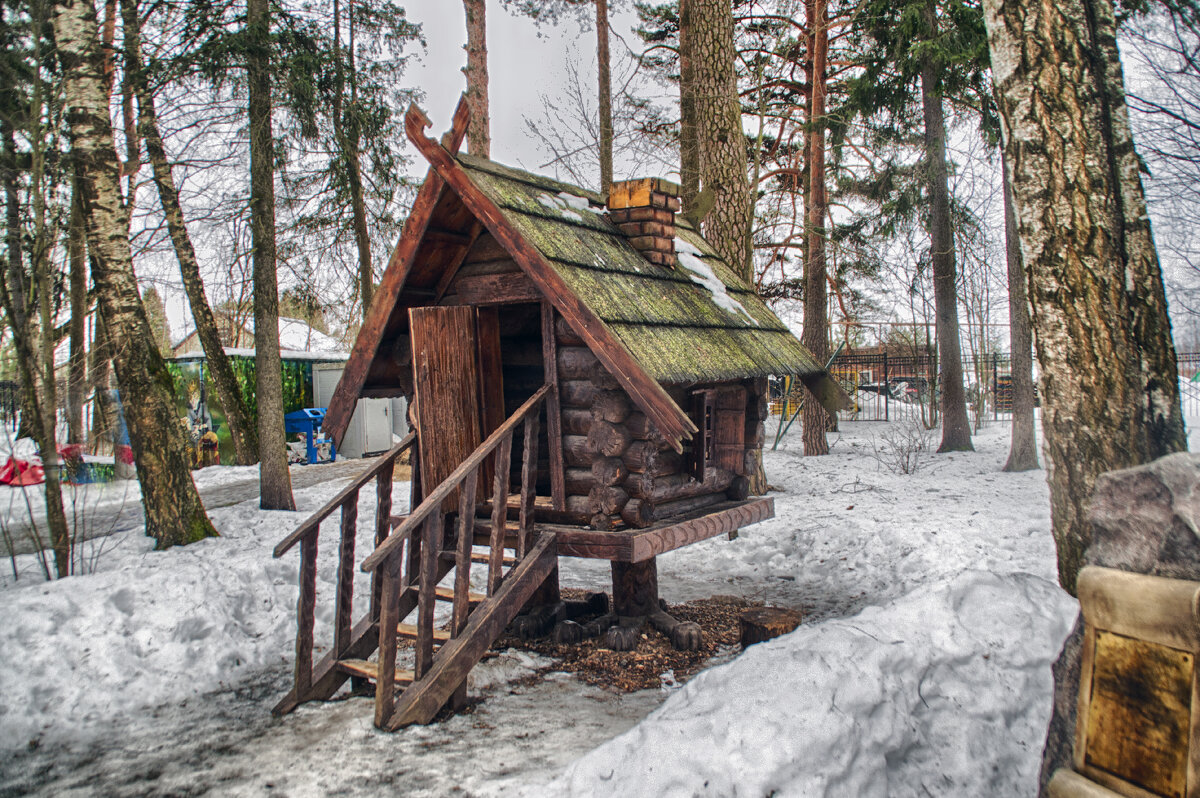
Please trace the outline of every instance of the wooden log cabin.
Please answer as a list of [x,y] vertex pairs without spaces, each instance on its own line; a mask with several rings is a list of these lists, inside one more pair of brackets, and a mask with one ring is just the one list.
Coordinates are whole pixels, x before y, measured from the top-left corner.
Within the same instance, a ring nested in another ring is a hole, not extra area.
[[[617,183],[604,195],[458,152],[469,113],[461,101],[450,130],[439,143],[424,134],[428,121],[414,106],[406,116],[406,133],[430,166],[326,415],[326,430],[339,440],[359,397],[407,396],[415,432],[279,544],[276,557],[301,544],[300,590],[295,685],[275,710],[284,713],[304,701],[330,698],[347,679],[375,683],[376,726],[387,729],[430,721],[442,707],[463,702],[467,672],[511,622],[524,635],[552,631],[561,641],[602,634],[610,648],[631,649],[643,623],[651,623],[682,649],[700,644],[700,629],[669,617],[658,599],[656,557],[681,546],[734,531],[773,515],[773,501],[750,493],[764,438],[767,374],[795,374],[831,408],[848,400],[834,380],[689,223],[678,217],[678,188],[657,178]],[[316,561],[321,522],[340,511],[334,641],[324,657],[314,663]],[[602,593],[581,604],[559,600],[557,563],[560,556],[608,559],[612,562],[613,604]],[[375,549],[360,560],[355,557],[359,491],[376,480]],[[407,449],[413,458],[411,513],[394,517],[391,505],[393,463]],[[354,621],[354,566],[373,575],[367,609]],[[412,666],[396,669],[400,640],[413,640]],[[450,603],[448,629],[434,629],[435,601]],[[471,566],[485,572],[486,593],[471,591]],[[590,610],[601,617],[581,627],[570,619]]]

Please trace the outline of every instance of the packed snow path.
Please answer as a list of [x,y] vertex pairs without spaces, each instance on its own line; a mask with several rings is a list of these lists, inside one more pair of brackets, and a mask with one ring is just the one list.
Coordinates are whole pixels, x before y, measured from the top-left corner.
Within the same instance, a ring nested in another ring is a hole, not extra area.
[[[799,608],[806,620],[796,632],[711,669],[683,688],[617,697],[557,673],[529,679],[543,663],[516,651],[485,662],[473,675],[476,709],[442,724],[385,735],[372,730],[370,702],[357,699],[304,707],[285,719],[272,719],[268,710],[285,690],[292,656],[297,562],[269,558],[273,544],[342,485],[341,480],[297,491],[298,514],[262,512],[250,501],[211,512],[224,537],[162,554],[138,533],[119,533],[94,574],[50,584],[27,578],[0,586],[8,621],[0,630],[0,795],[374,795],[387,784],[414,795],[470,794],[634,794],[639,791],[689,795],[921,795],[1030,794],[1049,710],[1050,664],[1075,615],[1075,604],[1056,587],[1044,472],[1003,474],[1008,425],[993,424],[975,439],[979,452],[931,456],[913,476],[890,473],[874,457],[884,424],[846,424],[827,458],[802,458],[798,431],[766,460],[778,517],[743,531],[738,541],[711,540],[659,558],[661,590],[669,602],[730,593]],[[608,585],[607,564],[564,559],[563,585],[594,588]],[[332,562],[321,561],[320,584],[332,584]]]

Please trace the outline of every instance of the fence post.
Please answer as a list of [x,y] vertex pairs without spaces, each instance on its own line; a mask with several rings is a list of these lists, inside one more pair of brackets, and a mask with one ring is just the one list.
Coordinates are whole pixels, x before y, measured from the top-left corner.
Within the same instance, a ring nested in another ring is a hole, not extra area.
[[890,421],[890,383],[888,369],[888,357],[885,344],[882,361],[882,377],[884,393],[885,413],[885,421]]
[[994,420],[998,421],[999,415],[998,411],[999,403],[998,378],[998,354],[994,352],[992,356],[993,375],[992,389],[994,416]]

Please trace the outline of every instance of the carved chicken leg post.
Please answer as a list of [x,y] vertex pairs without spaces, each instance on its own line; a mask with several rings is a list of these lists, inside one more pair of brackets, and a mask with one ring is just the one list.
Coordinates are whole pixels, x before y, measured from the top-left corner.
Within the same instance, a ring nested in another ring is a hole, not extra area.
[[636,563],[612,562],[613,592],[613,610],[583,625],[571,620],[561,620],[554,628],[554,640],[560,643],[574,643],[586,638],[602,637],[601,643],[603,647],[618,651],[631,651],[637,646],[643,626],[648,623],[669,639],[676,649],[685,651],[698,650],[702,641],[701,627],[694,622],[680,621],[667,613],[665,603],[658,596],[656,557]]

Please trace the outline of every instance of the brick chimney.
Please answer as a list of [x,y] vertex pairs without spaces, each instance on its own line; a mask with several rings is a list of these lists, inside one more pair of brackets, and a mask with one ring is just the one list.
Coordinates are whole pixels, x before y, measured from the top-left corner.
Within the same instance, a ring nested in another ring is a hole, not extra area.
[[680,209],[679,186],[660,178],[643,178],[612,183],[607,202],[609,218],[626,236],[633,247],[652,263],[669,268],[675,267],[674,239],[675,235],[675,213]]

